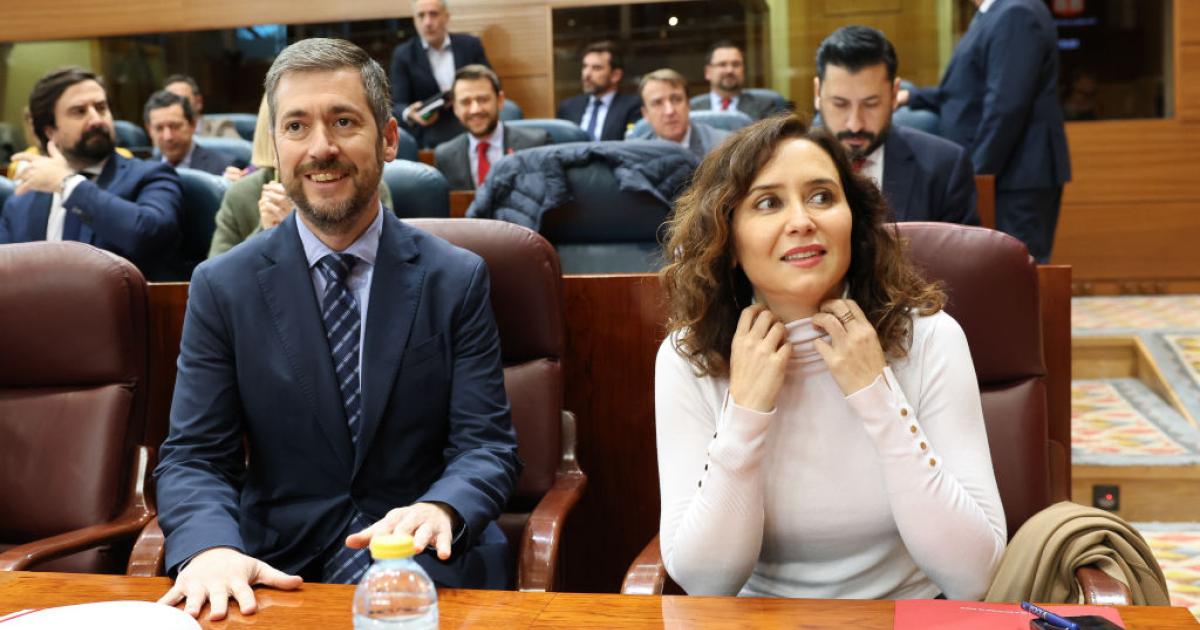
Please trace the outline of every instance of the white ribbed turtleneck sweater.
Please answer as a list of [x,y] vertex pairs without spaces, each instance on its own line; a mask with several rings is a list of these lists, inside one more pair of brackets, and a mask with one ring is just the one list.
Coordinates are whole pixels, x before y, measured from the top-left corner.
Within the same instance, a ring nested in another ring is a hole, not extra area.
[[964,334],[949,314],[914,318],[912,345],[907,358],[892,363],[872,385],[845,397],[812,343],[821,336],[807,318],[786,325],[793,353],[775,411],[766,414],[740,407],[728,397],[728,379],[698,377],[667,338],[659,350],[656,368],[656,421],[662,505],[660,540],[668,573],[689,593],[816,598],[930,598],[942,593],[953,599],[979,599],[985,592],[1006,544],[1005,520],[991,464],[975,373]]

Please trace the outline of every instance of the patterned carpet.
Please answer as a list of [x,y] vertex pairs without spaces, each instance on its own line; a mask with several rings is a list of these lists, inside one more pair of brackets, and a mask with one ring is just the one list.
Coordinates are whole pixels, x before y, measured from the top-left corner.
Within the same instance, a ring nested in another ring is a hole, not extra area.
[[1166,577],[1172,605],[1188,607],[1193,614],[1200,620],[1200,523],[1135,523],[1134,525],[1150,545]]
[[[1076,464],[1111,465],[1171,465],[1196,462],[1200,452],[1200,432],[1177,410],[1136,379],[1103,379],[1072,381],[1072,457]],[[1153,361],[1192,418],[1200,419],[1200,295],[1180,296],[1134,296],[1073,298],[1072,303],[1073,336],[1137,335],[1149,351]],[[1200,523],[1135,523],[1136,527],[1148,541],[1165,573],[1173,605],[1186,606],[1200,620]]]
[[1129,378],[1116,379],[1076,380],[1072,382],[1072,458],[1075,465],[1119,466],[1146,465],[1188,465],[1200,463],[1200,433],[1177,412],[1140,381]]
[[1195,329],[1200,331],[1200,295],[1182,295],[1178,296],[1138,296],[1086,297],[1072,298],[1072,325],[1075,334],[1093,331],[1133,330],[1137,331],[1171,329]]

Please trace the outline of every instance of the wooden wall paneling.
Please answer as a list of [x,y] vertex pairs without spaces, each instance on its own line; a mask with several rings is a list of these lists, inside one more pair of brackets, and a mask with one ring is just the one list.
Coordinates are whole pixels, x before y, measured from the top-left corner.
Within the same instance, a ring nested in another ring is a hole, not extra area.
[[654,363],[665,321],[659,284],[655,275],[637,275],[565,276],[563,284],[566,308],[567,338],[565,406],[578,417],[578,460],[588,479],[589,488],[569,520],[561,551],[567,591],[616,592],[628,565],[659,529],[659,496],[653,398]]
[[1200,126],[1182,124],[1174,120],[1143,120],[1071,123],[1066,126],[1072,164],[1072,180],[1064,190],[1064,205],[1123,203],[1145,204],[1168,201],[1196,200],[1200,195],[1196,185],[1195,148],[1200,141]]
[[545,6],[497,6],[501,2],[485,7],[459,9],[457,4],[452,5],[451,30],[470,32],[481,37],[490,62],[501,77],[506,95],[521,105],[527,118],[541,118],[554,117],[547,95],[552,92],[552,67],[551,52],[552,26],[550,9]]
[[1113,203],[1080,203],[1064,206],[1059,222],[1053,255],[1054,263],[1071,263],[1076,280],[1137,280],[1141,279],[1178,280],[1194,279],[1200,276],[1200,248],[1196,247],[1196,238],[1200,231],[1200,201],[1194,198],[1167,202],[1143,201],[1121,201]]
[[1200,4],[1192,0],[1175,0],[1173,5],[1177,36],[1176,41],[1180,44],[1186,45],[1191,44],[1200,44]]
[[1200,42],[1180,45],[1175,49],[1180,53],[1175,61],[1178,68],[1177,73],[1180,79],[1175,86],[1177,102],[1177,115],[1180,120],[1186,123],[1200,123]]
[[150,283],[148,289],[149,313],[150,388],[147,410],[147,419],[145,444],[152,446],[157,454],[167,433],[169,422],[169,414],[176,376],[176,370],[188,294],[188,283]]

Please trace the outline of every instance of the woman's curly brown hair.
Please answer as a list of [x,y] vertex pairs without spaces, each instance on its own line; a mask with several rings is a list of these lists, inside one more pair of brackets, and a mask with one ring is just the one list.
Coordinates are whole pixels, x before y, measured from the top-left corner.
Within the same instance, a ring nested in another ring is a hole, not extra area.
[[676,335],[676,349],[695,367],[699,375],[728,376],[732,340],[741,309],[751,304],[752,286],[740,267],[734,267],[732,218],[735,207],[743,201],[760,170],[773,158],[778,147],[788,139],[808,139],[830,154],[837,169],[852,216],[850,264],[846,276],[850,296],[859,304],[876,330],[885,354],[892,358],[906,357],[911,337],[911,309],[925,316],[939,311],[946,301],[939,284],[925,281],[907,259],[894,227],[887,224],[890,209],[873,181],[853,172],[848,156],[839,141],[822,128],[809,129],[804,120],[794,115],[770,117],[736,132],[705,159],[696,172],[691,185],[677,201],[672,219],[668,222],[665,248],[667,264],[659,274],[667,295],[668,330]]

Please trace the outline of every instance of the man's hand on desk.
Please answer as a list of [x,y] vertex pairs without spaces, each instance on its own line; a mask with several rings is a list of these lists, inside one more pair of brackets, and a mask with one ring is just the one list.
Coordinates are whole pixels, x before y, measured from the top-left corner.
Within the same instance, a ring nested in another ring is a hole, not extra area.
[[433,542],[439,558],[444,561],[450,558],[454,534],[462,518],[448,505],[422,502],[403,508],[397,508],[388,512],[383,519],[363,530],[347,537],[345,544],[349,547],[358,549],[368,546],[374,535],[390,533],[413,536],[414,549],[421,550]]
[[198,617],[206,600],[210,603],[209,620],[216,621],[226,617],[229,597],[236,599],[243,615],[253,614],[256,609],[256,601],[252,586],[261,585],[292,591],[303,583],[302,577],[286,574],[260,561],[245,555],[234,549],[219,547],[201,552],[191,559],[177,577],[174,586],[157,603],[175,606],[186,599],[184,610],[193,617]]

